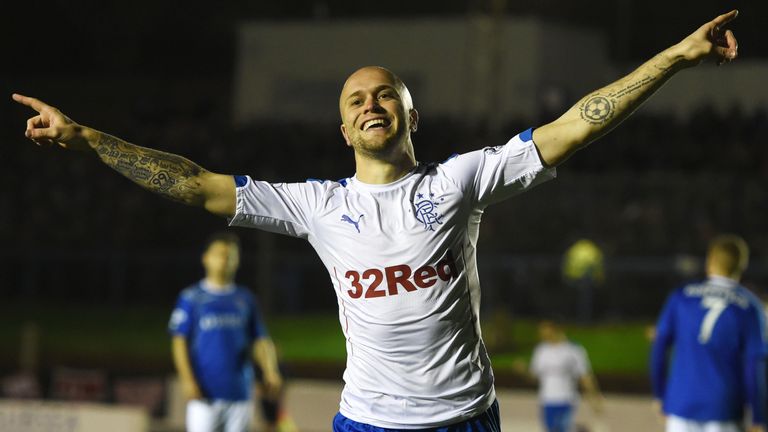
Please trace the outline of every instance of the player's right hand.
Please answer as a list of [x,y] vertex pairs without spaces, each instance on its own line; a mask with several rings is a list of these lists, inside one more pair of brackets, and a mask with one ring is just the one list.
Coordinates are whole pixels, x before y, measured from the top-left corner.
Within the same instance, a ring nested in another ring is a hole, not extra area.
[[49,146],[55,144],[66,149],[83,151],[92,149],[82,132],[84,128],[63,114],[57,109],[35,98],[13,93],[12,100],[36,110],[38,114],[28,119],[26,127],[25,136],[41,146]]

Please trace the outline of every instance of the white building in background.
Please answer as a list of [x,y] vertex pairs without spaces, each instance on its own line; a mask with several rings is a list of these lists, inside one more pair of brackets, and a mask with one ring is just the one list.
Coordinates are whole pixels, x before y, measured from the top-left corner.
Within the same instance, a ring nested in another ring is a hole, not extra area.
[[[475,18],[280,22],[247,22],[240,26],[236,73],[234,84],[234,121],[237,126],[257,120],[279,120],[291,122],[325,122],[338,120],[337,99],[344,79],[358,67],[374,64],[388,67],[400,75],[409,87],[422,114],[432,117],[464,119],[498,126],[513,118],[530,121],[541,111],[558,112],[574,103],[585,93],[615,79],[637,65],[619,66],[609,63],[606,41],[599,32],[547,23],[531,18],[495,20],[489,17],[479,16]],[[683,72],[685,79],[675,78],[642,109],[685,116],[702,103],[710,103],[723,112],[738,103],[747,111],[768,105],[768,87],[763,83],[768,75],[768,62],[742,61],[719,68],[709,65]]]

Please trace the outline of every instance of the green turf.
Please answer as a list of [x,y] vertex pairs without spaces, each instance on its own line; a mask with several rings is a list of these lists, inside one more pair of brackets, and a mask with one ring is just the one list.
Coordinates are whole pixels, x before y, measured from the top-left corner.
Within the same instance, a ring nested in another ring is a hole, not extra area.
[[[7,366],[16,364],[21,328],[25,322],[35,321],[40,329],[40,355],[48,363],[86,364],[93,366],[118,360],[124,363],[149,364],[171,366],[169,340],[165,329],[170,311],[156,307],[109,308],[88,306],[18,305],[11,306],[0,306],[0,364]],[[566,330],[571,339],[581,344],[587,349],[596,373],[646,374],[649,345],[644,337],[645,323],[587,326],[567,326]],[[345,362],[345,344],[336,314],[293,317],[272,318],[267,324],[283,360],[287,362],[303,361]],[[515,320],[496,325],[485,323],[483,329],[496,371],[510,369],[517,358],[528,360],[536,341],[535,321]]]
[[[603,324],[591,326],[565,325],[565,330],[570,340],[583,346],[587,351],[594,371],[598,373],[625,374],[646,374],[650,349],[650,344],[645,335],[647,323],[625,323],[623,324]],[[531,321],[517,321],[512,324],[516,342],[515,349],[490,353],[495,370],[511,369],[515,361],[523,360],[528,362],[536,342],[535,324]]]

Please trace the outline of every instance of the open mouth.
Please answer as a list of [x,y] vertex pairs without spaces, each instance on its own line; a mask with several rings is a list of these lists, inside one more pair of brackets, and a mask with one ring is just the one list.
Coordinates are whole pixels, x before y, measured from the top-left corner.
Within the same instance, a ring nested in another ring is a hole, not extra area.
[[390,120],[383,118],[375,118],[377,119],[366,120],[362,125],[361,129],[364,131],[374,130],[381,129],[387,129],[391,124]]

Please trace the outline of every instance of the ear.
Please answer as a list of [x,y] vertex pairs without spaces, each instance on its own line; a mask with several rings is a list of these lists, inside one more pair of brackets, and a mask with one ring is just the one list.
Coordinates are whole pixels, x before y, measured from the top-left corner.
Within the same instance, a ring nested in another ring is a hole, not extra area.
[[346,144],[346,145],[351,147],[352,145],[350,141],[349,137],[347,133],[345,125],[343,123],[340,125],[340,129],[343,136],[345,140]]
[[416,132],[418,127],[418,123],[419,117],[418,112],[416,109],[412,109],[410,110],[409,111],[409,121],[410,131],[412,132]]

